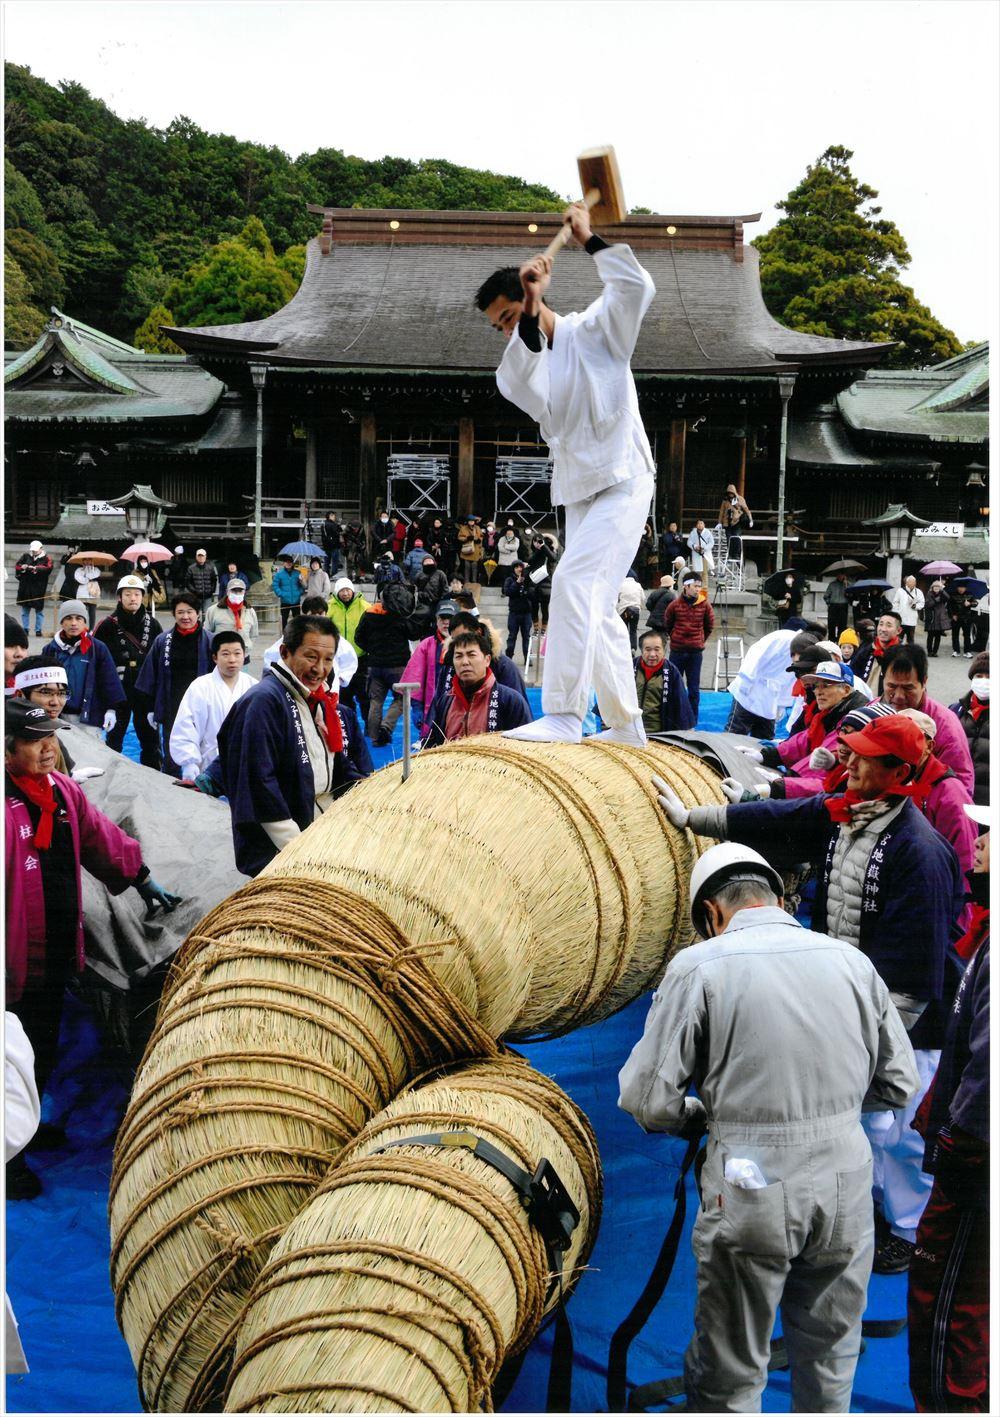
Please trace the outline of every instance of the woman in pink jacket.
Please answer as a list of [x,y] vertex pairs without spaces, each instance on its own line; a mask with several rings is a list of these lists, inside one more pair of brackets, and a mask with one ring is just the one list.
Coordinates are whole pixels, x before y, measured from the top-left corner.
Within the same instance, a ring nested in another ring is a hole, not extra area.
[[401,682],[415,683],[420,687],[412,695],[414,701],[421,705],[421,739],[426,738],[432,726],[432,711],[437,690],[438,668],[443,658],[453,616],[458,613],[457,603],[446,599],[437,606],[435,633],[418,642],[404,670]]
[[[838,726],[846,714],[867,704],[867,697],[853,687],[853,677],[846,665],[824,660],[808,673],[800,676],[801,683],[813,692],[818,710],[806,728],[778,744],[741,748],[746,755],[768,767],[786,769],[786,776],[772,781],[770,795],[774,798],[792,798],[809,796],[823,790],[823,780],[837,745]],[[813,757],[821,749],[826,751],[814,764]]]
[[[151,914],[160,906],[172,911],[180,901],[151,878],[138,843],[89,803],[78,783],[56,771],[56,730],[68,726],[49,717],[45,709],[19,699],[10,699],[5,712],[6,961],[6,1006],[19,1018],[34,1051],[37,1090],[40,1098],[55,1064],[65,988],[73,975],[84,969],[81,869],[85,868],[115,895],[135,885]],[[27,1199],[39,1193],[41,1183],[19,1157],[8,1167],[8,1197]],[[52,1128],[52,1145],[62,1140]]]
[[912,790],[914,800],[932,826],[954,847],[963,874],[970,872],[974,865],[974,848],[978,833],[977,828],[964,809],[972,800],[969,792],[955,772],[933,754],[938,725],[930,715],[915,709],[900,710],[900,716],[914,719],[924,734],[925,754],[915,774]]

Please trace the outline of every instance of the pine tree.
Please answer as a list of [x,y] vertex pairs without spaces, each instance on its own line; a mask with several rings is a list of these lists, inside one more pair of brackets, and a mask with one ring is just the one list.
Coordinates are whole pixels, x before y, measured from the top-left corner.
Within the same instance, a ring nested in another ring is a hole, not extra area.
[[162,331],[161,326],[175,326],[175,321],[171,310],[162,304],[156,304],[140,326],[135,330],[133,342],[136,347],[148,353],[167,354],[182,354],[183,350],[166,335]]
[[886,360],[887,367],[918,367],[948,359],[961,351],[961,343],[898,278],[911,260],[904,238],[894,223],[883,217],[876,190],[856,179],[848,165],[854,152],[842,146],[831,146],[808,169],[805,177],[777,208],[785,213],[772,230],[752,242],[760,254],[761,282],[765,302],[772,315],[789,328],[831,337],[873,342],[894,341],[899,343]]

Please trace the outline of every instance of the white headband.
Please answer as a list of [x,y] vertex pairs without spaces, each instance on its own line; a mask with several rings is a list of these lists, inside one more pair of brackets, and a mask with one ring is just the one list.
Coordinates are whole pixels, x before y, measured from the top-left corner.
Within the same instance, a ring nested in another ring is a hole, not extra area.
[[28,689],[42,685],[53,684],[68,685],[68,678],[65,670],[61,665],[54,664],[46,666],[40,666],[14,673],[14,688],[22,690]]

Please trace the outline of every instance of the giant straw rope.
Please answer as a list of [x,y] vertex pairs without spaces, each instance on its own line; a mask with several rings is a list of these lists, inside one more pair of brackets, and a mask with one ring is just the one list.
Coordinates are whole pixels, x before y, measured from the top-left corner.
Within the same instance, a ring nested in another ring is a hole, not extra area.
[[[523,745],[490,735],[422,754],[406,784],[389,768],[359,784],[280,854],[264,874],[210,913],[190,936],[176,959],[116,1145],[110,1204],[115,1311],[136,1363],[140,1396],[147,1410],[208,1410],[220,1406],[235,1353],[246,1345],[247,1301],[273,1248],[299,1214],[314,1243],[324,1224],[347,1225],[344,1196],[372,1229],[389,1192],[372,1179],[369,1161],[346,1187],[336,1175],[361,1159],[343,1153],[378,1113],[380,1128],[405,1085],[428,1066],[461,1059],[496,1059],[498,1037],[550,1036],[610,1015],[659,977],[668,956],[690,939],[686,889],[690,868],[705,843],[668,825],[656,803],[652,772],[667,778],[685,803],[722,799],[716,775],[692,754],[654,743],[641,750],[607,745]],[[292,1410],[352,1410],[356,1394],[328,1392],[316,1400],[297,1389]],[[529,1320],[499,1334],[493,1359],[531,1337],[540,1315],[532,1308]],[[462,1383],[452,1374],[434,1399],[444,1411]],[[536,1164],[530,1128],[511,1134]],[[482,1373],[466,1386],[482,1400]],[[441,1168],[430,1153],[412,1164]],[[255,1324],[268,1305],[254,1301]]]

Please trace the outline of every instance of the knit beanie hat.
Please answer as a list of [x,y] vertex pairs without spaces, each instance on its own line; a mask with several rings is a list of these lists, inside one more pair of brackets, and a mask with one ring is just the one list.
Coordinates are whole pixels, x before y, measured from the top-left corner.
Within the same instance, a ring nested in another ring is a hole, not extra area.
[[88,620],[88,614],[87,609],[83,602],[79,600],[70,600],[61,605],[59,611],[59,623],[69,616],[76,615]]
[[854,732],[862,731],[870,723],[881,717],[892,715],[895,711],[890,705],[880,702],[873,703],[851,710],[842,718],[837,726],[839,733]]

